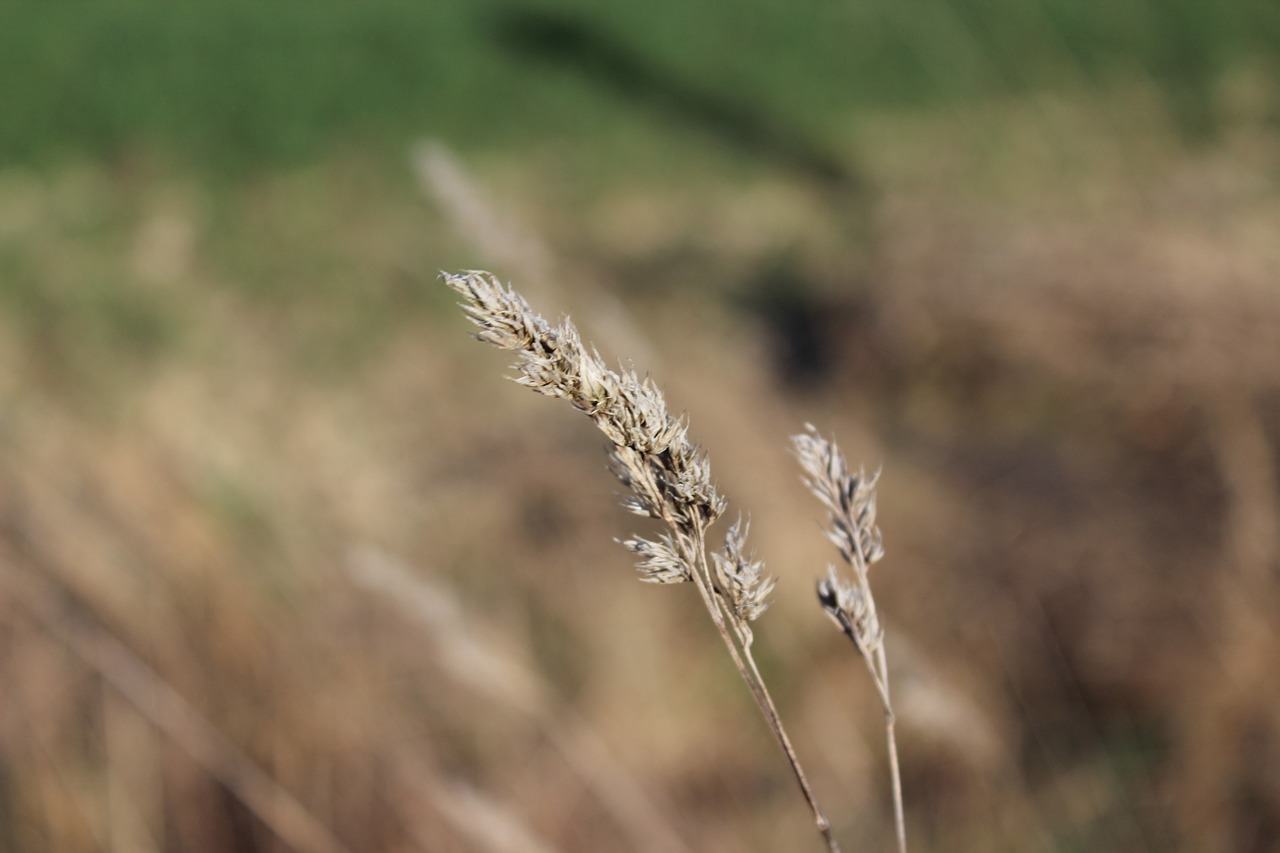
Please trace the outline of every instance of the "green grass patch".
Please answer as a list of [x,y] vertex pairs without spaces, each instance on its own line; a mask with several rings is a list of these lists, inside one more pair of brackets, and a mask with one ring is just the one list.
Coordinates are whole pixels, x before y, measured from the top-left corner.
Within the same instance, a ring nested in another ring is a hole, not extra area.
[[[732,145],[733,128],[699,126],[718,104],[821,138],[828,128],[865,108],[918,108],[1052,86],[1104,86],[1117,75],[1146,75],[1164,92],[1177,121],[1190,134],[1212,131],[1214,81],[1232,62],[1280,55],[1280,16],[1263,0],[1079,3],[1068,0],[932,0],[907,6],[888,0],[836,4],[814,0],[760,0],[747,4],[689,4],[672,0],[604,5],[578,0],[536,3],[295,0],[263,3],[229,0],[215,4],[150,0],[25,0],[0,6],[0,161],[31,163],[76,156],[113,157],[142,141],[164,145],[203,169],[236,171],[308,161],[343,139],[401,150],[413,139],[429,133],[461,146],[525,151],[540,144],[573,144],[584,150],[701,127]],[[587,43],[565,43],[565,27],[573,28]]]

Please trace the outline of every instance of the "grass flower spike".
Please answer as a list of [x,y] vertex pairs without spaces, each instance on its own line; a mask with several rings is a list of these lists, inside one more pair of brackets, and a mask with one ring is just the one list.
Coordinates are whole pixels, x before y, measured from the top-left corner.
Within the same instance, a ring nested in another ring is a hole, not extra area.
[[486,272],[472,271],[461,274],[443,274],[444,282],[462,297],[464,310],[478,328],[477,339],[515,353],[516,382],[545,395],[566,399],[591,419],[610,441],[610,469],[629,492],[623,502],[628,511],[660,521],[667,530],[655,539],[635,537],[620,543],[637,556],[642,581],[663,584],[692,583],[782,751],[829,850],[838,851],[829,823],[819,807],[753,657],[751,623],[765,611],[774,582],[747,548],[748,521],[741,520],[731,525],[719,550],[708,547],[708,528],[725,513],[727,503],[712,484],[710,464],[705,451],[689,440],[686,421],[669,413],[660,389],[630,370],[615,371],[606,366],[596,351],[587,347],[569,319],[554,326],[532,311],[524,298]]
[[841,576],[832,566],[817,586],[819,604],[853,643],[869,670],[883,706],[895,815],[895,828],[899,853],[906,853],[905,822],[895,732],[895,719],[889,689],[889,675],[884,645],[884,629],[878,617],[869,579],[869,569],[884,556],[881,533],[876,524],[876,504],[875,487],[880,472],[869,476],[862,470],[851,474],[843,455],[835,444],[823,438],[812,425],[806,425],[806,432],[792,437],[793,447],[804,474],[806,485],[828,510],[830,527],[828,536],[852,571],[852,579]]

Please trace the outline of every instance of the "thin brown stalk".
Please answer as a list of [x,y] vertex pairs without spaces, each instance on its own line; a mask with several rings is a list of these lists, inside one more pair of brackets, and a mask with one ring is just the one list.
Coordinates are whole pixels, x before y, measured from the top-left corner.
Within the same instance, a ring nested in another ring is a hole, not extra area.
[[792,773],[815,819],[815,824],[831,851],[839,851],[830,823],[822,812],[789,738],[765,681],[759,671],[750,647],[751,633],[732,635],[726,627],[726,616],[713,593],[712,581],[706,559],[706,552],[704,547],[692,556],[698,566],[695,583],[703,601],[736,667],[740,673],[786,758]]
[[538,675],[495,642],[485,639],[480,617],[464,611],[454,595],[436,579],[429,580],[375,547],[354,548],[349,558],[349,574],[358,584],[380,593],[423,628],[443,667],[454,679],[502,703],[536,722],[556,749],[623,829],[634,849],[651,853],[687,853],[688,849],[664,811],[649,791],[623,769],[598,733]]
[[883,642],[877,651],[877,662],[884,687],[883,693],[887,749],[891,775],[892,794],[895,813],[895,832],[899,853],[906,853],[906,841],[905,820],[900,767],[896,742],[895,725],[896,719],[888,693],[888,670]]
[[229,740],[155,671],[114,636],[61,612],[58,592],[47,582],[37,580],[34,575],[0,564],[0,575],[5,588],[50,636],[83,662],[217,780],[292,849],[306,853],[350,853],[350,849],[282,785]]

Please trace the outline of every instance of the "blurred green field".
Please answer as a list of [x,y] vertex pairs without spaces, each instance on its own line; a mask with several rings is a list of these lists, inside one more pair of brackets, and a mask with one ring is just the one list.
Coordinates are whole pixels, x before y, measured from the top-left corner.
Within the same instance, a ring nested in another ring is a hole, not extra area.
[[1203,139],[1216,128],[1212,94],[1224,70],[1239,63],[1275,63],[1280,56],[1280,12],[1265,0],[1077,3],[1066,0],[931,0],[909,6],[884,0],[862,3],[756,1],[748,4],[689,4],[668,0],[642,4],[449,2],[221,2],[216,4],[93,0],[48,3],[23,1],[0,5],[0,163],[39,163],[69,157],[119,157],[139,145],[171,153],[187,166],[214,173],[300,163],[352,142],[391,152],[424,133],[475,150],[524,150],[571,139],[583,152],[642,149],[675,132],[667,153],[688,142],[687,129],[662,123],[649,108],[676,100],[666,83],[757,112],[778,124],[798,127],[820,139],[865,111],[961,106],[967,101],[1047,90],[1096,90],[1138,79],[1156,84],[1187,139]]

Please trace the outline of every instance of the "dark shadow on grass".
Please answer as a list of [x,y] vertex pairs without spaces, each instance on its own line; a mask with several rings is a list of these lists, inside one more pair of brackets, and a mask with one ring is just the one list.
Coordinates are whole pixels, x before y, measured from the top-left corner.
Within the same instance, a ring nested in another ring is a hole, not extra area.
[[735,98],[706,89],[661,68],[620,39],[588,21],[554,12],[502,7],[491,18],[491,33],[501,48],[518,56],[561,66],[631,102],[665,115],[671,120],[706,131],[728,145],[764,161],[790,169],[826,188],[867,200],[872,196],[866,179],[814,141],[760,109]]

